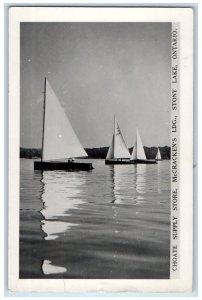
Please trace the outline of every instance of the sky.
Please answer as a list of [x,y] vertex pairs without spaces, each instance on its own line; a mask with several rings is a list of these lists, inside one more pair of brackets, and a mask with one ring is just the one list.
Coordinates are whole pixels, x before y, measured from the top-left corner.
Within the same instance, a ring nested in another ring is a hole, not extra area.
[[43,98],[44,78],[47,77],[76,133],[83,147],[101,147],[110,145],[113,132],[113,120],[115,114],[127,146],[133,147],[136,137],[136,127],[138,127],[144,145],[149,147],[170,145],[170,90],[171,82],[170,67],[171,63],[170,50],[171,23],[21,23],[20,54],[20,143],[21,147],[41,148],[42,132]]

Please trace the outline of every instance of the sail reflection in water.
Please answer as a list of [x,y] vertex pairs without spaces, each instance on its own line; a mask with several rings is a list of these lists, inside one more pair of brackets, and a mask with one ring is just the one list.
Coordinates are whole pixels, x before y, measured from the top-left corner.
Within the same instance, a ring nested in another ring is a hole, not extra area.
[[[40,213],[43,215],[44,219],[41,220],[41,227],[43,231],[46,235],[44,238],[46,240],[54,240],[58,238],[67,231],[74,226],[78,226],[80,224],[72,223],[67,221],[69,216],[71,216],[71,209],[77,209],[78,205],[84,202],[79,196],[85,183],[85,178],[80,173],[76,172],[59,172],[48,171],[43,173],[41,182],[43,183],[43,191],[41,197],[43,204],[43,208]],[[46,275],[65,273],[68,270],[64,267],[54,265],[51,260],[44,259],[42,265],[42,272]]]
[[[128,272],[133,274],[134,278],[153,278],[161,275],[164,279],[169,276],[169,192],[168,178],[169,170],[165,171],[168,166],[166,163],[163,165],[146,165],[142,164],[136,165],[117,165],[111,166],[111,171],[113,187],[113,205],[112,205],[114,224],[114,239],[119,238],[119,247],[120,254],[116,254],[117,259],[117,263],[121,261],[120,255],[124,253],[125,263],[128,259]],[[122,250],[122,244],[125,244]]]
[[147,165],[141,164],[137,165],[128,165],[127,167],[124,165],[117,165],[111,166],[112,177],[113,183],[113,201],[111,202],[118,204],[135,204],[140,200],[144,199],[144,197],[145,196],[141,195],[146,193],[146,177]]
[[[153,165],[105,165],[104,160],[93,160],[95,168],[93,172],[77,172],[49,171],[43,172],[41,182],[40,181],[41,172],[33,172],[29,160],[22,160],[21,169],[24,184],[21,190],[21,211],[20,278],[71,278],[98,279],[117,278],[146,279],[169,278],[170,210],[170,163],[166,160]],[[36,213],[37,208],[40,213]]]
[[139,203],[142,203],[144,201],[145,197],[147,183],[146,180],[147,177],[146,176],[147,167],[152,167],[142,164],[140,164],[135,166],[135,176],[134,181],[135,179],[135,185],[137,196],[136,200],[138,204]]
[[42,270],[45,275],[53,274],[57,274],[66,272],[67,269],[63,267],[59,267],[54,265],[52,265],[52,262],[48,260],[44,260],[42,267]]
[[128,165],[127,167],[124,165],[114,165],[110,167],[112,171],[113,189],[113,202],[117,204],[124,204],[131,203],[135,200],[136,196],[136,192],[134,182],[135,170],[134,165]]
[[79,196],[85,183],[85,178],[80,173],[74,172],[59,172],[48,171],[43,173],[42,179],[43,187],[43,192],[41,196],[44,208],[40,211],[44,218],[42,221],[42,229],[47,235],[45,238],[46,240],[51,239],[55,239],[60,235],[55,235],[67,231],[71,226],[75,226],[79,225],[67,222],[67,217],[71,215],[70,210],[72,209],[76,209],[78,205],[84,202]]

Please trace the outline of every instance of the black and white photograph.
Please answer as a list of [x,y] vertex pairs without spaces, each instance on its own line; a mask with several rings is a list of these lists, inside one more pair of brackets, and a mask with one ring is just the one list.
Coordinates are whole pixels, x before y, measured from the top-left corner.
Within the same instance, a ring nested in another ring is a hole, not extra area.
[[182,151],[180,130],[183,126],[179,119],[182,106],[180,89],[181,77],[181,24],[165,18],[165,21],[126,21],[103,21],[85,20],[51,21],[49,15],[49,20],[35,17],[30,21],[26,18],[19,22],[19,36],[18,40],[19,52],[19,127],[17,148],[19,173],[18,182],[18,233],[17,238],[19,243],[17,276],[19,280],[39,280],[60,279],[83,280],[87,279],[168,280],[180,278],[180,266],[182,246],[180,235],[183,230],[181,226],[180,198],[181,188],[180,172],[183,168],[179,156]]

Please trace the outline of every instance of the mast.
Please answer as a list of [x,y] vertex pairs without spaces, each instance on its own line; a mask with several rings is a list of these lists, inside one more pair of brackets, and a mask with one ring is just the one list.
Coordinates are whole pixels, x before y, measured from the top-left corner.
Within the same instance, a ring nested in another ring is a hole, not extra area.
[[116,132],[116,117],[114,112],[114,132],[112,140],[112,151],[113,149],[112,154],[112,158],[115,158],[115,146]]
[[46,78],[45,76],[44,89],[44,96],[43,111],[43,124],[42,139],[42,150],[41,157],[41,161],[43,161],[43,156],[44,140],[44,135],[45,119],[45,110],[46,94]]
[[137,140],[137,136],[138,132],[136,128],[136,135],[135,148],[135,159],[138,159],[137,148],[138,143]]
[[113,151],[113,156],[112,154],[113,158],[112,156],[113,160],[115,157],[115,146],[116,132],[115,133],[116,123],[115,125],[116,121],[116,117],[114,112],[114,132],[112,140],[113,149],[112,147]]
[[116,129],[115,130],[116,126],[116,117],[114,113],[114,137],[116,133],[115,131]]

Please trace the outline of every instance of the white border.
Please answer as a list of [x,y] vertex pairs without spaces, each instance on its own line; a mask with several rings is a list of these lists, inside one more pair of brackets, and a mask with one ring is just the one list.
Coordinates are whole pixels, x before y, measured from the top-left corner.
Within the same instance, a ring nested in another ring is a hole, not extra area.
[[[101,291],[115,292],[134,291],[152,292],[191,291],[192,285],[192,248],[193,244],[192,239],[193,186],[192,182],[193,178],[192,166],[193,162],[193,119],[192,119],[193,107],[193,13],[192,9],[185,8],[80,8],[20,7],[22,8],[11,8],[9,18],[9,90],[10,94],[9,101],[9,288],[13,291]],[[180,22],[181,33],[180,36],[180,80],[181,84],[180,91],[180,168],[180,221],[181,225],[180,240],[180,279],[174,280],[84,280],[59,279],[55,280],[51,279],[36,279],[32,280],[18,279],[19,263],[19,153],[19,109],[20,105],[19,88],[19,74],[20,67],[19,50],[19,23],[22,22]]]

